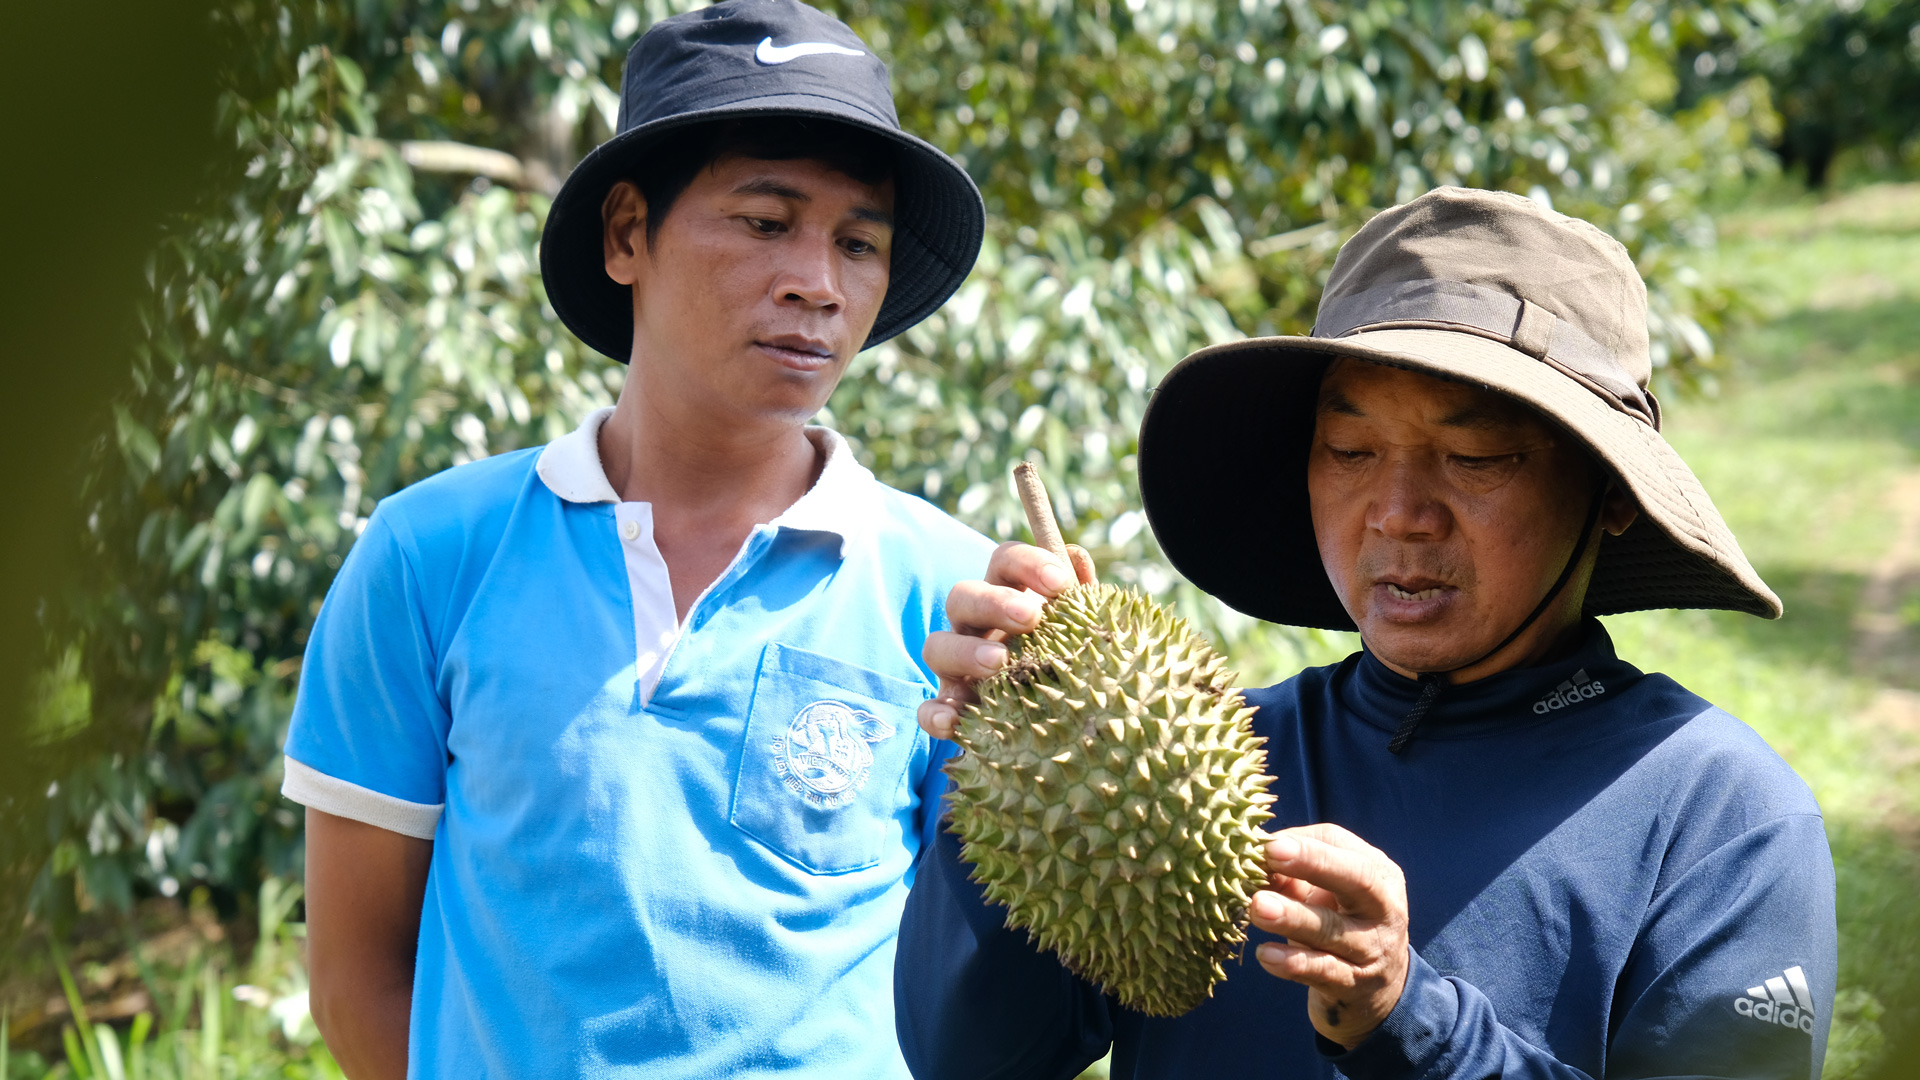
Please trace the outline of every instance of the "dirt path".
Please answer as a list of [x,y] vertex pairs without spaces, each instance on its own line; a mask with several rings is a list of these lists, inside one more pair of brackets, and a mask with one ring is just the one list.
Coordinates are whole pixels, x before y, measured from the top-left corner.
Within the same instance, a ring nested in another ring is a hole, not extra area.
[[1904,474],[1888,491],[1888,500],[1897,517],[1894,539],[1869,576],[1862,593],[1860,609],[1856,617],[1856,662],[1863,674],[1894,675],[1894,681],[1908,683],[1920,658],[1915,656],[1909,621],[1902,609],[1905,595],[1920,577],[1920,470]]
[[[1886,767],[1895,774],[1920,765],[1920,634],[1908,609],[1908,598],[1920,591],[1920,470],[1906,472],[1887,492],[1888,501],[1896,516],[1895,537],[1865,582],[1854,623],[1855,641],[1854,663],[1858,672],[1882,684],[1861,718],[1883,749]],[[1920,821],[1907,806],[1887,806],[1887,822],[1912,846],[1920,849]]]

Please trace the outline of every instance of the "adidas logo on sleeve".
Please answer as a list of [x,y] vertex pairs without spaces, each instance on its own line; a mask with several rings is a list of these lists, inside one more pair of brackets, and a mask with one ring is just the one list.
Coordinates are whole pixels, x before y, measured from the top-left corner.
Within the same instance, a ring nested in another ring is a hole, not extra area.
[[1813,1030],[1814,1012],[1811,992],[1802,967],[1796,965],[1785,970],[1782,975],[1766,979],[1762,985],[1749,988],[1744,996],[1736,999],[1734,1005],[1736,1013],[1761,1021],[1797,1029],[1811,1036]]
[[1555,710],[1574,705],[1605,693],[1605,687],[1599,680],[1590,678],[1585,669],[1580,669],[1532,706],[1532,710],[1537,714],[1546,715]]

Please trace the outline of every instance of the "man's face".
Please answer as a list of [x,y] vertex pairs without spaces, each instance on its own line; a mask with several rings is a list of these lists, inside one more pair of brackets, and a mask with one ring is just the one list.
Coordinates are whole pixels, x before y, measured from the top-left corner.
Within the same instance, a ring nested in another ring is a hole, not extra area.
[[[1594,469],[1578,444],[1526,407],[1487,390],[1374,364],[1342,360],[1331,366],[1322,383],[1307,474],[1313,519],[1322,564],[1373,654],[1403,675],[1449,670],[1479,658],[1517,628],[1549,589],[1572,554],[1594,490]],[[1576,620],[1588,573],[1583,567],[1551,609],[1502,654],[1454,677],[1468,680],[1540,658]],[[1610,498],[1601,521],[1614,533],[1631,523],[1634,508],[1625,498]]]
[[606,264],[612,278],[634,287],[635,341],[632,370],[649,392],[693,407],[718,422],[803,421],[820,409],[875,322],[889,283],[893,183],[865,184],[813,160],[771,161],[725,155],[697,174],[669,211],[649,249],[644,200],[632,184],[617,184],[606,201]]

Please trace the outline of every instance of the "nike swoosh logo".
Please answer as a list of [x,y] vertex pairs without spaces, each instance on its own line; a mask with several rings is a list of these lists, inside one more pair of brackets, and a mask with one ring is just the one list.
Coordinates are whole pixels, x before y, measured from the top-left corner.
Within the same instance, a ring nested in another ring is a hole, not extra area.
[[820,42],[803,42],[785,46],[775,46],[770,36],[761,41],[755,51],[755,57],[761,64],[778,65],[809,55],[828,54],[851,56],[866,56],[865,52],[835,44]]

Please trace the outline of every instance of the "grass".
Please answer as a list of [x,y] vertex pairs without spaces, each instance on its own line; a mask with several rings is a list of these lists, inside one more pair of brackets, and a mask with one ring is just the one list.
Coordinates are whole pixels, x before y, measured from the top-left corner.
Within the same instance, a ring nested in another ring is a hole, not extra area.
[[[82,960],[51,944],[47,964],[60,989],[57,999],[22,1016],[28,1030],[20,1033],[11,1007],[0,1011],[0,1080],[345,1080],[342,1072],[322,1045],[307,1010],[307,983],[303,954],[304,925],[288,921],[302,894],[299,886],[270,879],[259,892],[251,944],[240,943],[198,903],[184,909],[167,903],[147,911],[159,919],[122,949],[117,940],[87,942],[85,953],[106,959]],[[15,1041],[58,1046],[49,1052],[11,1046]],[[10,1007],[21,997],[18,992],[7,995]]]

